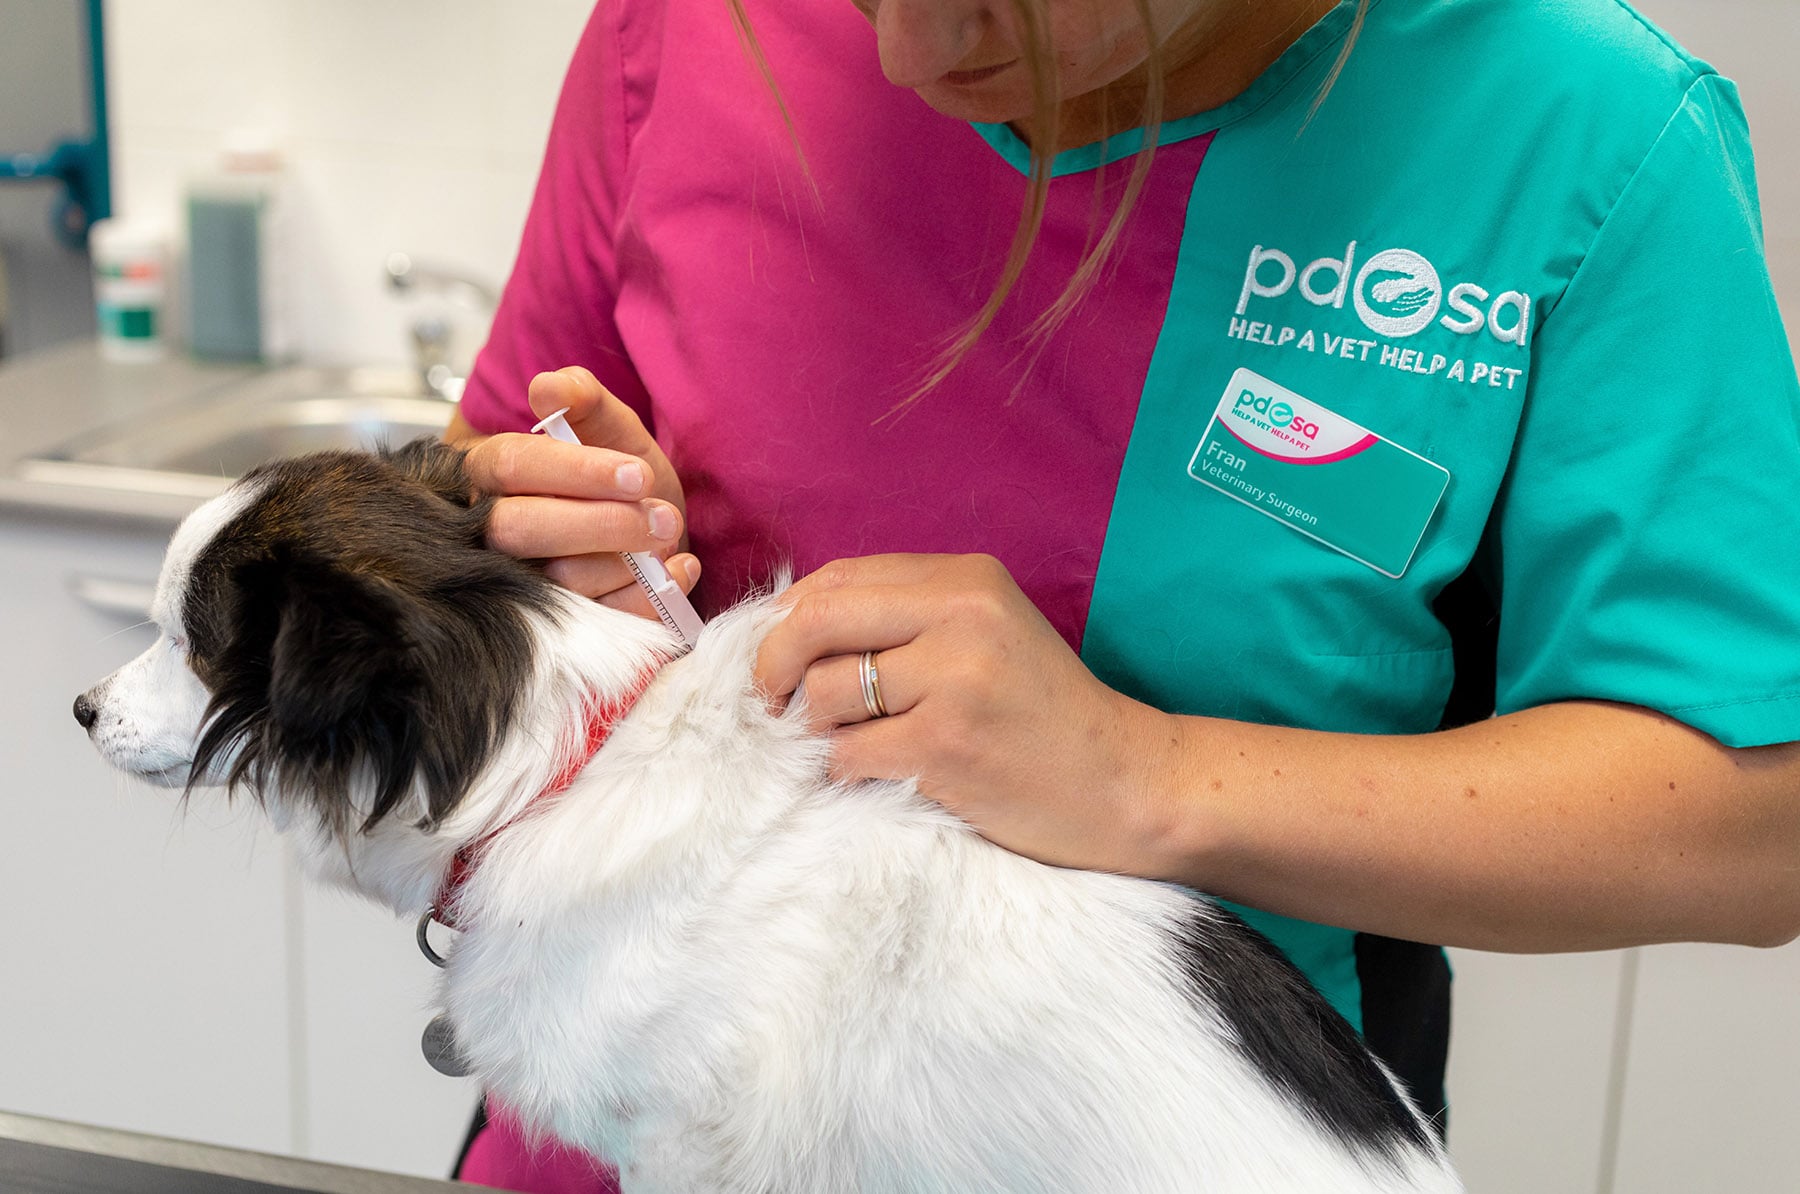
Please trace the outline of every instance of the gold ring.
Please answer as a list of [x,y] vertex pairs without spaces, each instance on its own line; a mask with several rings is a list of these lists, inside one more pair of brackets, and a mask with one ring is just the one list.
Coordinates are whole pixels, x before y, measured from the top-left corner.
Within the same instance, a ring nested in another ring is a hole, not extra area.
[[860,672],[862,693],[866,709],[871,719],[885,717],[889,715],[882,698],[874,651],[864,651],[861,656],[861,665]]

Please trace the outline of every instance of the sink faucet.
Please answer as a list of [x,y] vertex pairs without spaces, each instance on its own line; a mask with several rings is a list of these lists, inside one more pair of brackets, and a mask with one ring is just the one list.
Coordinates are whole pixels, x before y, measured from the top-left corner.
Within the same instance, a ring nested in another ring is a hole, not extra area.
[[[497,308],[498,296],[492,286],[478,278],[447,268],[420,264],[403,252],[393,252],[386,258],[385,267],[390,289],[398,293],[429,292],[439,294],[473,308],[490,320]],[[451,324],[442,316],[425,316],[415,320],[411,328],[415,361],[425,392],[451,402],[459,401],[466,379],[466,372],[459,372],[451,359]]]

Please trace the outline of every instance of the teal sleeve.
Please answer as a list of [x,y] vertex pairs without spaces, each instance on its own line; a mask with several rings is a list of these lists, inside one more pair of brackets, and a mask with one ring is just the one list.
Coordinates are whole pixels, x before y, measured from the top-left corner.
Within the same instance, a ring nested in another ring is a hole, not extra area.
[[1768,275],[1748,135],[1734,85],[1710,73],[1693,84],[1600,228],[1587,254],[1536,335],[1531,383],[1510,469],[1489,528],[1501,610],[1497,699],[1502,712],[1568,699],[1606,699],[1657,709],[1736,747],[1800,740],[1800,385]]

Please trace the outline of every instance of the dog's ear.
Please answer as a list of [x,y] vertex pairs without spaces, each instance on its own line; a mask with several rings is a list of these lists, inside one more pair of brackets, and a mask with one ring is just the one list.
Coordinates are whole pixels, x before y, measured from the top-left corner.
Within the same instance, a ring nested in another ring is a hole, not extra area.
[[373,806],[362,810],[360,820],[369,825],[402,800],[416,770],[415,697],[420,678],[403,641],[395,635],[400,607],[375,579],[281,553],[238,565],[233,578],[238,613],[228,639],[210,663],[215,698],[197,749],[194,774],[206,773],[214,760],[230,758],[229,783],[247,783],[262,796],[278,789],[286,797],[310,800],[326,823],[340,832],[358,818],[352,791],[353,775],[372,773],[376,778]]
[[468,792],[510,715],[522,672],[516,667],[497,675],[489,657],[498,649],[524,660],[523,631],[502,619],[472,624],[458,603],[424,602],[371,572],[283,552],[239,566],[235,580],[241,603],[233,634],[215,662],[213,705],[196,753],[195,774],[205,773],[214,761],[230,759],[228,783],[246,783],[261,795],[308,801],[335,832],[372,828],[417,790],[423,795],[420,824],[434,825]]
[[466,451],[431,437],[420,437],[398,448],[383,453],[384,457],[401,472],[455,505],[469,507],[477,500],[465,470]]
[[304,777],[306,790],[321,802],[320,813],[337,829],[352,816],[351,786],[356,773],[374,777],[375,792],[362,824],[370,828],[404,799],[418,770],[422,736],[420,696],[424,680],[405,622],[404,603],[377,578],[329,566],[299,563],[282,570],[281,621],[269,650],[268,725],[283,769],[291,778]]

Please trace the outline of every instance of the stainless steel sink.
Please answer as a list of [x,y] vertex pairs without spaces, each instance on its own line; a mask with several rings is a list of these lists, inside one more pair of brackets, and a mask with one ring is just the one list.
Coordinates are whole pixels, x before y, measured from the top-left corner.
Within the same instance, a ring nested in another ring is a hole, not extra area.
[[440,436],[454,408],[440,399],[420,397],[417,377],[403,371],[299,367],[263,374],[207,396],[206,400],[149,418],[102,428],[21,461],[15,473],[20,480],[89,491],[136,493],[155,504],[188,506],[221,492],[234,478],[267,461],[326,449],[361,449],[399,445],[421,436]]

